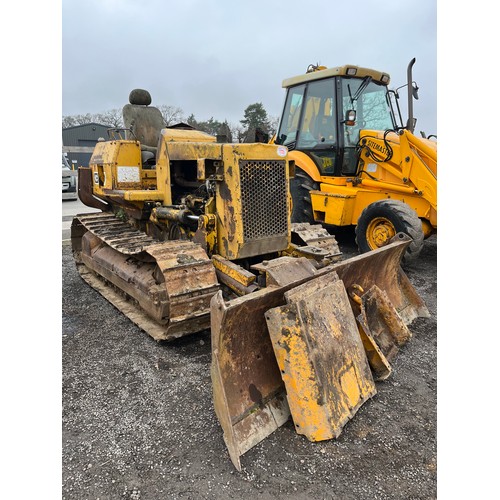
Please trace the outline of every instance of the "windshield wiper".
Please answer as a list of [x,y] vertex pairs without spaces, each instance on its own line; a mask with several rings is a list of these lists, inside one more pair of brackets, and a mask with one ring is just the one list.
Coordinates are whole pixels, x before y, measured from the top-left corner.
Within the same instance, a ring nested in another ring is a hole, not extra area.
[[366,76],[363,80],[361,84],[353,97],[351,93],[351,89],[349,84],[347,85],[349,93],[349,96],[351,100],[351,104],[354,105],[355,101],[359,98],[362,93],[366,88],[372,80],[372,76]]

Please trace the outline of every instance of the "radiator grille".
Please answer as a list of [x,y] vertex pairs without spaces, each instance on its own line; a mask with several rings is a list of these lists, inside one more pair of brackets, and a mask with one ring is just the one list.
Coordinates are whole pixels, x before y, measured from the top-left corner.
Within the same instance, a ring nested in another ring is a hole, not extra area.
[[243,231],[245,241],[277,236],[286,236],[288,229],[288,210],[286,168],[286,161],[260,161],[243,160],[239,162],[242,199],[242,209]]

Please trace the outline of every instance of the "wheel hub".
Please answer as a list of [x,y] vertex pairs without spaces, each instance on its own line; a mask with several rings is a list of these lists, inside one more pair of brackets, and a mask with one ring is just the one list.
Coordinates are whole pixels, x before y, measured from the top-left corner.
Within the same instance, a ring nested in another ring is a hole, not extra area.
[[390,239],[396,235],[396,231],[394,226],[388,219],[381,217],[372,220],[368,226],[367,231],[367,240],[369,244],[372,249],[380,248],[388,243]]

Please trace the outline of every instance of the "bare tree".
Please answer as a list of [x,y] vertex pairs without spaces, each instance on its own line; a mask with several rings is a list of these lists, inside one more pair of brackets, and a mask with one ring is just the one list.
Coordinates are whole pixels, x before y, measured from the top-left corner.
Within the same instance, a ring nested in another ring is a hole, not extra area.
[[76,115],[75,119],[79,125],[82,125],[94,122],[95,120],[95,116],[92,114],[88,113],[84,115]]
[[244,142],[244,140],[246,136],[246,129],[240,124],[238,124],[230,123],[229,126],[231,133],[233,141],[236,142],[240,143]]
[[115,128],[121,128],[124,126],[122,113],[121,109],[116,108],[107,111],[103,113],[95,115],[95,122],[101,124],[108,125]]
[[277,131],[279,125],[280,117],[278,116],[272,116],[268,117],[269,128],[269,132],[270,136],[274,135]]
[[169,126],[182,121],[183,112],[181,108],[169,105],[160,105],[156,107],[160,110],[160,111],[165,122],[166,126]]
[[123,123],[120,110],[111,110],[104,113],[92,114],[88,113],[84,115],[63,116],[62,121],[62,128],[66,128],[93,123],[99,123],[104,125],[108,125],[116,127],[122,127]]
[[63,129],[72,127],[78,125],[78,124],[74,116],[63,116],[62,121],[62,127]]
[[63,129],[65,128],[92,123],[94,120],[94,115],[88,114],[82,115],[64,116],[62,122]]

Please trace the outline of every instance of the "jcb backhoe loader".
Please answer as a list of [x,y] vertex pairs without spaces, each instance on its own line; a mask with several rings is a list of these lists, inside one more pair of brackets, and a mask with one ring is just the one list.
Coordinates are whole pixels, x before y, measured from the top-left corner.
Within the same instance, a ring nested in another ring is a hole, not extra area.
[[397,232],[407,233],[412,239],[404,258],[407,263],[417,258],[423,246],[423,240],[437,231],[437,142],[426,138],[419,138],[414,135],[413,100],[418,89],[412,79],[413,58],[408,67],[408,123],[403,127],[397,92],[388,90],[390,78],[387,73],[351,65],[331,68],[311,65],[305,74],[284,80],[282,86],[288,90],[278,131],[272,142],[286,146],[289,151],[289,158],[295,161],[296,174],[291,184],[293,203],[292,222],[322,223],[334,227],[355,226],[356,240],[360,251],[364,252],[386,245]]
[[110,138],[97,143],[88,168],[79,168],[79,197],[87,205],[103,211],[75,216],[72,227],[73,252],[81,277],[156,340],[168,340],[212,328],[212,375],[214,404],[233,463],[240,470],[240,456],[292,416],[298,431],[314,441],[338,436],[344,424],[376,391],[374,381],[389,376],[391,355],[410,338],[406,326],[417,316],[429,316],[426,308],[400,267],[401,256],[411,240],[402,234],[384,248],[342,262],[336,239],[318,225],[291,224],[289,182],[294,166],[284,145],[216,143],[216,138],[183,125],[165,128],[158,110],[152,106],[149,92],[137,89],[130,93],[130,103],[123,108],[125,129],[110,129]]

